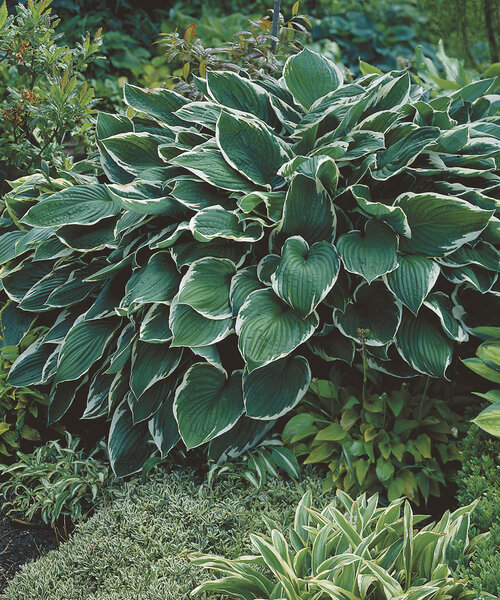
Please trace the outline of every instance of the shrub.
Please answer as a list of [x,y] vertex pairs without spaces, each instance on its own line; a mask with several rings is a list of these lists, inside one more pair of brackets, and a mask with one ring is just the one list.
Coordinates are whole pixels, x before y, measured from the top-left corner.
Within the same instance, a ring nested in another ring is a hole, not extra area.
[[36,449],[32,454],[18,453],[17,461],[8,466],[0,465],[0,474],[2,478],[0,485],[0,496],[3,500],[2,508],[8,515],[13,514],[29,521],[40,519],[45,523],[54,526],[63,519],[68,518],[70,523],[74,523],[88,515],[97,500],[102,500],[107,494],[112,481],[108,466],[96,457],[101,448],[96,447],[90,454],[79,448],[79,440],[66,433],[66,445],[54,440]]
[[50,423],[62,418],[77,396],[87,398],[84,418],[110,417],[109,451],[114,471],[121,476],[137,471],[155,448],[164,456],[181,438],[188,449],[213,441],[210,452],[234,455],[249,448],[304,396],[311,379],[309,358],[352,363],[361,328],[369,365],[400,377],[444,377],[458,344],[497,301],[493,288],[497,280],[499,233],[494,171],[499,157],[498,130],[493,120],[499,99],[486,93],[493,82],[486,80],[433,100],[404,73],[364,76],[353,84],[344,84],[338,67],[321,56],[306,49],[287,60],[282,83],[266,77],[257,83],[230,72],[211,72],[196,81],[206,100],[194,103],[172,91],[125,87],[125,101],[138,113],[132,118],[100,114],[97,123],[98,146],[108,182],[71,173],[49,186],[35,177],[19,183],[5,203],[23,229],[0,237],[7,248],[2,281],[5,292],[20,310],[39,313],[51,330],[17,359],[8,376],[12,386],[51,384]]
[[457,568],[457,575],[468,579],[481,598],[491,594],[496,597],[500,596],[500,440],[494,439],[473,426],[462,444],[463,459],[462,468],[458,475],[458,490],[457,499],[462,506],[478,499],[478,504],[472,515],[471,522],[471,535],[478,535],[486,532],[490,533],[489,539],[480,542],[470,561],[462,561]]
[[[477,357],[465,359],[463,362],[466,366],[489,381],[500,383],[500,328],[496,327],[480,327],[472,331],[485,340],[478,348],[476,352]],[[485,393],[474,393],[478,396],[492,403],[477,416],[473,420],[477,425],[489,433],[500,438],[500,388]]]
[[[45,427],[45,423],[49,401],[48,395],[37,389],[25,387],[12,387],[7,381],[8,372],[12,364],[26,348],[30,346],[41,335],[46,333],[47,329],[42,327],[34,329],[25,335],[18,346],[18,339],[5,340],[0,336],[3,346],[0,350],[0,455],[9,457],[18,449],[30,442],[39,442],[41,438],[39,430],[41,422]],[[15,342],[17,345],[6,345],[6,341]]]
[[8,16],[5,0],[0,7],[0,106],[2,117],[0,124],[0,168],[5,178],[12,179],[40,167],[43,161],[52,166],[65,166],[64,143],[71,135],[78,144],[88,148],[90,142],[91,116],[94,103],[93,92],[82,76],[88,62],[94,60],[100,44],[99,32],[93,39],[88,33],[74,49],[60,44],[60,35],[54,31],[58,21],[51,14],[50,5],[52,0],[30,0],[26,6],[18,2],[16,8],[17,14]]
[[310,391],[298,407],[299,412],[288,421],[283,430],[282,438],[306,464],[321,464],[329,469],[324,484],[325,488],[334,487],[352,493],[363,491],[382,491],[391,501],[405,495],[418,504],[422,499],[427,503],[430,495],[439,497],[451,477],[453,462],[460,459],[457,443],[458,427],[463,418],[450,409],[446,400],[431,398],[423,394],[413,395],[405,383],[400,390],[380,394],[372,393],[361,399],[351,389],[339,388],[327,381],[313,381]]
[[308,491],[298,506],[288,543],[282,530],[267,519],[270,536],[249,534],[254,555],[231,559],[210,555],[194,556],[194,563],[222,574],[222,578],[203,583],[193,591],[194,595],[209,592],[221,593],[231,598],[273,598],[287,600],[313,600],[321,598],[377,599],[394,598],[409,599],[422,598],[472,598],[475,593],[466,589],[463,582],[452,577],[450,570],[461,552],[470,553],[468,531],[472,506],[444,515],[440,522],[419,528],[414,527],[427,517],[413,514],[409,503],[398,500],[385,507],[377,507],[378,495],[367,498],[365,494],[355,501],[342,492],[338,492],[339,501],[330,503],[320,511],[312,508],[312,495]]
[[321,487],[318,478],[303,479],[299,485],[279,479],[269,481],[265,488],[258,491],[246,482],[220,481],[211,486],[204,485],[188,472],[177,471],[170,474],[158,472],[146,483],[131,486],[109,506],[100,508],[89,520],[78,526],[74,535],[57,550],[27,565],[13,580],[3,596],[4,600],[141,600],[173,599],[188,600],[190,591],[201,582],[205,573],[190,563],[187,552],[215,552],[235,557],[248,551],[247,540],[249,531],[265,531],[260,515],[265,514],[283,527],[289,526],[293,521],[294,508],[307,488],[312,488],[317,495]]

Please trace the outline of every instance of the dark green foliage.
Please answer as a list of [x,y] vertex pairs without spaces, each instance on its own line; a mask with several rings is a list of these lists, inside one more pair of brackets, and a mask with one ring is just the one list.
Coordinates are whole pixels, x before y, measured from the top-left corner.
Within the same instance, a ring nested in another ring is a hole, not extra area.
[[188,552],[214,552],[234,557],[248,552],[247,539],[251,531],[264,532],[263,514],[285,528],[291,525],[296,504],[308,487],[319,499],[321,483],[317,478],[303,479],[299,485],[279,479],[271,479],[264,489],[258,491],[247,482],[221,479],[210,487],[186,472],[178,471],[170,474],[158,473],[147,484],[130,486],[124,494],[107,507],[103,507],[77,530],[71,539],[56,551],[28,565],[15,578],[2,599],[10,600],[188,600],[190,591],[206,577],[206,572],[189,563]]
[[462,564],[458,570],[458,574],[463,577],[467,577],[478,593],[486,592],[496,596],[500,596],[500,440],[493,438],[474,425],[462,444],[463,460],[462,470],[458,474],[458,490],[457,499],[461,505],[466,505],[479,498],[478,504],[472,516],[472,536],[487,532],[491,533],[489,539],[480,542],[475,554],[468,564]]

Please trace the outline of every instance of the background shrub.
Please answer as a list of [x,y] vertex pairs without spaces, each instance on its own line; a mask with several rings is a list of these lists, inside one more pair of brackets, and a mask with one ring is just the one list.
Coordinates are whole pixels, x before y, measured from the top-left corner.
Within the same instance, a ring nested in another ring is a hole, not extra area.
[[170,474],[156,473],[148,483],[133,485],[109,506],[101,508],[94,516],[80,526],[70,540],[57,550],[24,567],[11,583],[4,596],[4,600],[152,600],[160,598],[187,600],[190,592],[205,576],[204,572],[190,563],[187,556],[189,552],[214,552],[235,556],[248,551],[247,536],[250,531],[264,531],[263,513],[284,528],[292,523],[295,506],[307,488],[311,488],[316,495],[320,494],[320,480],[313,478],[303,479],[299,485],[279,479],[269,480],[266,487],[258,491],[248,483],[219,480],[211,487],[204,485],[190,473],[178,471]]

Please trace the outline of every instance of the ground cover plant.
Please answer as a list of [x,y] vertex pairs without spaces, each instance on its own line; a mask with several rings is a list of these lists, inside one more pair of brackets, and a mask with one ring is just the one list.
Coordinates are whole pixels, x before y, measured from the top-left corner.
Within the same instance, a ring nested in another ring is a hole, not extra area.
[[48,181],[39,175],[19,181],[5,199],[4,217],[17,222],[19,230],[2,236],[3,289],[18,311],[37,313],[50,330],[17,359],[8,375],[11,386],[51,385],[50,423],[60,420],[76,399],[85,401],[84,418],[110,417],[109,451],[112,464],[118,476],[136,472],[155,449],[164,457],[181,438],[188,450],[211,441],[211,455],[238,454],[257,441],[305,395],[311,379],[311,360],[354,362],[356,344],[363,345],[369,365],[393,375],[443,377],[469,327],[480,324],[486,311],[495,311],[499,264],[498,175],[498,97],[487,94],[495,80],[485,79],[433,100],[404,73],[370,74],[346,84],[337,65],[306,49],[287,60],[280,82],[264,76],[258,83],[232,72],[211,72],[195,80],[205,99],[194,103],[174,92],[125,86],[125,101],[136,114],[131,118],[100,113],[97,124],[98,143],[105,180],[71,171]]
[[321,510],[312,508],[312,494],[308,491],[298,505],[293,526],[288,533],[266,518],[269,531],[268,536],[249,534],[253,554],[232,559],[211,555],[194,555],[194,563],[222,574],[222,578],[205,582],[194,590],[193,595],[215,592],[231,598],[258,599],[262,598],[290,600],[316,600],[322,598],[360,600],[368,597],[376,599],[399,598],[407,600],[419,598],[474,598],[476,593],[466,587],[465,583],[452,575],[451,571],[460,556],[465,560],[475,545],[469,543],[469,526],[473,505],[458,510],[453,513],[447,512],[439,522],[421,527],[417,526],[426,516],[414,515],[408,501],[397,500],[386,506],[378,506],[378,496],[361,496],[355,501],[343,492],[337,492],[338,500],[328,504]]
[[321,493],[320,479],[312,477],[304,478],[297,484],[280,478],[269,480],[265,488],[258,490],[242,479],[220,479],[210,485],[204,483],[187,470],[168,473],[158,472],[146,483],[133,484],[109,506],[103,507],[90,519],[78,527],[74,535],[57,550],[24,567],[1,596],[5,600],[151,600],[161,598],[188,600],[191,591],[206,577],[205,571],[189,563],[188,552],[214,552],[234,556],[248,552],[248,535],[252,530],[262,534],[266,529],[260,515],[264,514],[284,528],[292,524],[295,507],[306,490],[311,488],[317,498]]
[[[284,441],[305,464],[320,465],[328,469],[324,484],[325,488],[336,488],[352,494],[364,491],[379,491],[391,501],[405,495],[417,504],[428,502],[430,496],[440,497],[457,469],[460,456],[458,445],[459,428],[464,429],[463,417],[452,410],[446,399],[437,399],[427,394],[427,390],[419,394],[412,393],[406,384],[388,393],[355,394],[352,389],[337,386],[327,380],[315,381],[297,409],[297,414],[286,423],[282,435]],[[454,398],[454,410],[461,412],[460,399]]]

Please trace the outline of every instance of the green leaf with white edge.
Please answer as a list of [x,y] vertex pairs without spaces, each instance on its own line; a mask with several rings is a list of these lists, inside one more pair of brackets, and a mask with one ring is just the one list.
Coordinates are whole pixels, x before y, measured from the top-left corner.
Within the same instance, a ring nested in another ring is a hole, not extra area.
[[262,289],[262,284],[257,275],[257,268],[255,265],[251,265],[242,269],[240,269],[232,279],[230,289],[230,303],[232,307],[232,312],[233,316],[236,316],[250,293],[258,289]]
[[269,289],[255,291],[250,294],[240,310],[236,322],[239,349],[247,364],[249,372],[256,368],[263,366],[278,359],[286,356],[307,340],[314,332],[320,322],[318,316],[315,312],[305,318],[286,304]]
[[166,138],[146,132],[121,133],[101,141],[105,148],[117,165],[134,176],[140,176],[145,170],[165,166],[164,162],[158,153],[158,146],[167,141]]
[[[285,198],[285,192],[272,192],[256,191],[239,198],[237,202],[239,208],[245,213],[252,213],[261,216],[265,216],[275,223],[281,220]],[[261,205],[264,205],[264,210],[261,209]]]
[[340,267],[340,260],[334,247],[326,241],[317,242],[310,247],[304,239],[299,236],[295,236],[288,239],[283,246],[281,259],[276,271],[272,274],[271,279],[273,289],[278,296],[304,316],[308,315],[315,310],[317,306],[332,288],[337,278]]
[[191,347],[195,348],[214,344],[226,338],[233,330],[234,323],[232,318],[215,320],[204,317],[198,313],[190,306],[174,302],[171,308],[170,313],[169,326],[173,334],[172,347]]
[[58,363],[55,383],[75,380],[85,374],[95,362],[101,358],[113,335],[120,324],[120,320],[114,317],[89,321],[78,320],[68,333],[63,341]]
[[162,88],[144,89],[125,83],[124,90],[124,100],[127,105],[138,111],[146,114],[161,122],[171,125],[179,125],[183,124],[180,118],[173,114],[177,110],[188,103],[188,99],[171,90]]
[[496,369],[500,371],[500,339],[492,339],[484,342],[480,345],[476,352],[477,356],[486,362],[491,366]]
[[165,379],[158,380],[146,389],[138,398],[132,393],[127,394],[127,399],[133,418],[133,423],[135,424],[150,420],[160,408],[163,402],[169,399],[173,400],[174,395],[180,379],[174,375]]
[[72,405],[78,392],[88,381],[88,376],[86,375],[79,380],[63,382],[53,386],[50,395],[50,403],[48,409],[48,425],[50,426],[59,421],[66,413]]
[[134,308],[141,305],[151,303],[163,303],[170,304],[178,289],[181,277],[171,256],[169,251],[155,253],[149,260],[147,264],[138,271],[134,273],[127,283],[124,300],[124,305]]
[[268,254],[261,259],[258,264],[257,269],[257,276],[260,281],[265,284],[271,286],[271,279],[273,275],[276,271],[280,263],[281,259],[280,255],[274,254]]
[[433,193],[405,193],[396,198],[395,205],[402,208],[407,217],[411,232],[411,238],[400,238],[400,251],[427,256],[440,257],[450,254],[465,244],[475,240],[484,229],[493,215],[493,211],[483,210],[457,197],[445,196]]
[[174,259],[179,270],[184,266],[189,265],[200,258],[209,257],[226,258],[230,260],[238,267],[242,265],[246,257],[252,249],[250,243],[235,242],[229,239],[217,238],[209,242],[200,243],[195,240],[184,242],[178,242],[171,250]]
[[236,268],[233,262],[227,259],[207,257],[198,260],[192,263],[180,283],[177,299],[179,303],[189,305],[200,314],[210,319],[226,319],[232,316],[232,309],[230,303],[230,289],[231,281],[236,272]]
[[222,434],[233,426],[244,412],[241,371],[236,371],[229,377],[223,368],[213,364],[205,363],[196,363],[189,368],[176,392],[173,411],[177,422],[180,434],[188,450],[201,445]]
[[153,344],[137,341],[132,350],[132,361],[130,381],[130,388],[137,399],[149,388],[159,381],[165,379],[170,376],[180,363],[182,353],[182,349],[176,348],[170,348],[170,344]]
[[45,384],[44,369],[54,351],[54,346],[51,344],[43,344],[43,338],[30,345],[14,362],[10,368],[8,373],[7,382],[14,387],[20,387]]
[[493,403],[500,402],[500,389],[495,389],[497,390],[490,390],[489,392],[483,393],[477,392],[473,392],[473,394],[484,399],[493,404]]
[[223,106],[245,112],[250,113],[265,122],[269,122],[272,111],[269,100],[269,94],[258,85],[249,79],[245,79],[236,73],[228,71],[217,70],[207,72],[207,88],[209,96]]
[[167,196],[155,197],[150,197],[132,184],[121,185],[115,184],[107,186],[108,192],[116,204],[120,207],[128,211],[146,215],[167,215],[173,217],[180,218],[187,212],[184,206],[175,199]]
[[270,363],[243,376],[243,389],[246,413],[250,418],[270,420],[280,418],[298,404],[308,390],[311,379],[311,372],[308,361],[302,356],[289,356]]
[[381,281],[370,284],[363,283],[356,288],[352,300],[346,307],[343,313],[337,309],[334,313],[334,320],[342,333],[353,340],[360,340],[359,329],[365,330],[366,344],[370,346],[383,346],[394,340],[401,320],[402,309],[401,304],[386,287]]
[[219,206],[213,206],[200,211],[190,220],[190,228],[194,236],[198,241],[205,242],[218,238],[222,238],[242,242],[255,242],[261,239],[264,234],[262,226],[258,223],[250,221],[240,221],[236,213],[226,210]]
[[149,308],[141,323],[139,336],[142,341],[152,343],[163,343],[171,340],[172,336],[172,333],[169,327],[169,319],[170,307],[164,304],[155,304]]
[[299,53],[288,58],[284,66],[283,75],[286,85],[296,100],[307,110],[308,110],[315,101],[340,87],[343,83],[343,76],[341,71],[334,63],[323,56],[306,48]]
[[481,359],[477,357],[467,358],[462,361],[466,366],[477,374],[486,379],[495,383],[500,383],[500,375],[499,371],[494,369]]
[[291,160],[283,165],[279,171],[279,175],[288,178],[298,173],[302,174],[313,179],[318,179],[324,187],[332,193],[334,193],[338,185],[339,171],[335,161],[330,157],[319,153],[309,157],[301,156],[296,156]]
[[278,231],[287,238],[298,234],[310,244],[323,240],[330,242],[334,239],[337,220],[332,200],[322,185],[318,185],[315,180],[302,174],[298,174],[293,177],[287,193],[283,213],[283,218]]
[[217,189],[213,186],[203,181],[185,180],[181,180],[176,182],[171,194],[179,202],[188,208],[194,210],[200,210],[212,206],[219,205],[225,208],[230,208],[234,205],[234,201],[229,200],[228,195]]
[[368,186],[359,185],[353,185],[350,189],[360,209],[368,215],[386,223],[397,233],[406,237],[411,237],[411,231],[405,214],[401,208],[396,206],[389,206],[380,202],[372,202]]
[[403,359],[414,369],[429,376],[439,378],[445,378],[446,371],[452,359],[452,345],[448,338],[443,334],[441,329],[434,319],[422,312],[417,318],[409,313],[403,315],[396,337],[396,348]]
[[153,417],[148,423],[149,430],[155,444],[160,452],[161,459],[166,457],[172,448],[176,445],[180,438],[177,423],[174,416],[173,409],[174,394],[172,393],[169,397],[164,399],[160,407]]
[[289,158],[291,152],[288,146],[283,142],[261,121],[243,116],[234,116],[226,112],[222,112],[217,123],[216,138],[220,149],[227,163],[255,184],[272,189],[284,186],[284,180],[277,174],[280,168]]
[[388,287],[400,301],[416,315],[419,309],[438,279],[440,272],[439,264],[427,257],[415,255],[400,255],[398,258],[398,265],[397,269],[386,275],[384,279]]
[[486,432],[496,437],[500,437],[500,400],[485,409],[475,417],[472,421]]
[[439,317],[443,330],[450,339],[459,342],[464,342],[469,339],[469,335],[459,319],[464,315],[464,308],[453,304],[448,295],[443,292],[432,292],[425,300],[424,305],[435,313]]
[[136,473],[140,471],[145,461],[151,456],[153,449],[150,444],[151,436],[146,422],[144,422],[134,425],[132,419],[132,415],[125,399],[115,411],[111,422],[108,440],[108,451],[110,459],[110,463],[114,473],[118,477],[124,477]]
[[183,167],[203,180],[208,183],[224,190],[235,191],[248,193],[255,191],[252,183],[229,165],[220,151],[213,149],[190,151],[171,159],[170,163],[177,166]]
[[366,223],[364,233],[357,230],[351,231],[340,236],[337,243],[337,248],[347,271],[361,275],[370,283],[379,277],[396,269],[398,265],[397,253],[398,239],[393,230],[386,224],[376,220],[370,220]]
[[338,360],[345,362],[351,367],[355,357],[355,345],[352,339],[345,336],[337,329],[333,329],[327,333],[313,336],[306,342],[311,352],[326,362],[332,362]]
[[47,228],[73,224],[78,225],[92,225],[105,218],[117,215],[120,208],[111,198],[105,185],[97,184],[77,185],[62,190],[51,195],[36,203],[22,218],[21,222],[30,226]]
[[3,289],[10,299],[20,303],[26,294],[40,281],[52,271],[53,263],[49,262],[31,263],[25,260],[16,268],[2,276]]
[[398,174],[406,167],[411,164],[424,149],[438,139],[441,134],[440,128],[432,127],[419,127],[402,138],[397,141],[386,149],[378,152],[376,156],[376,167],[371,174],[374,179],[384,181]]

